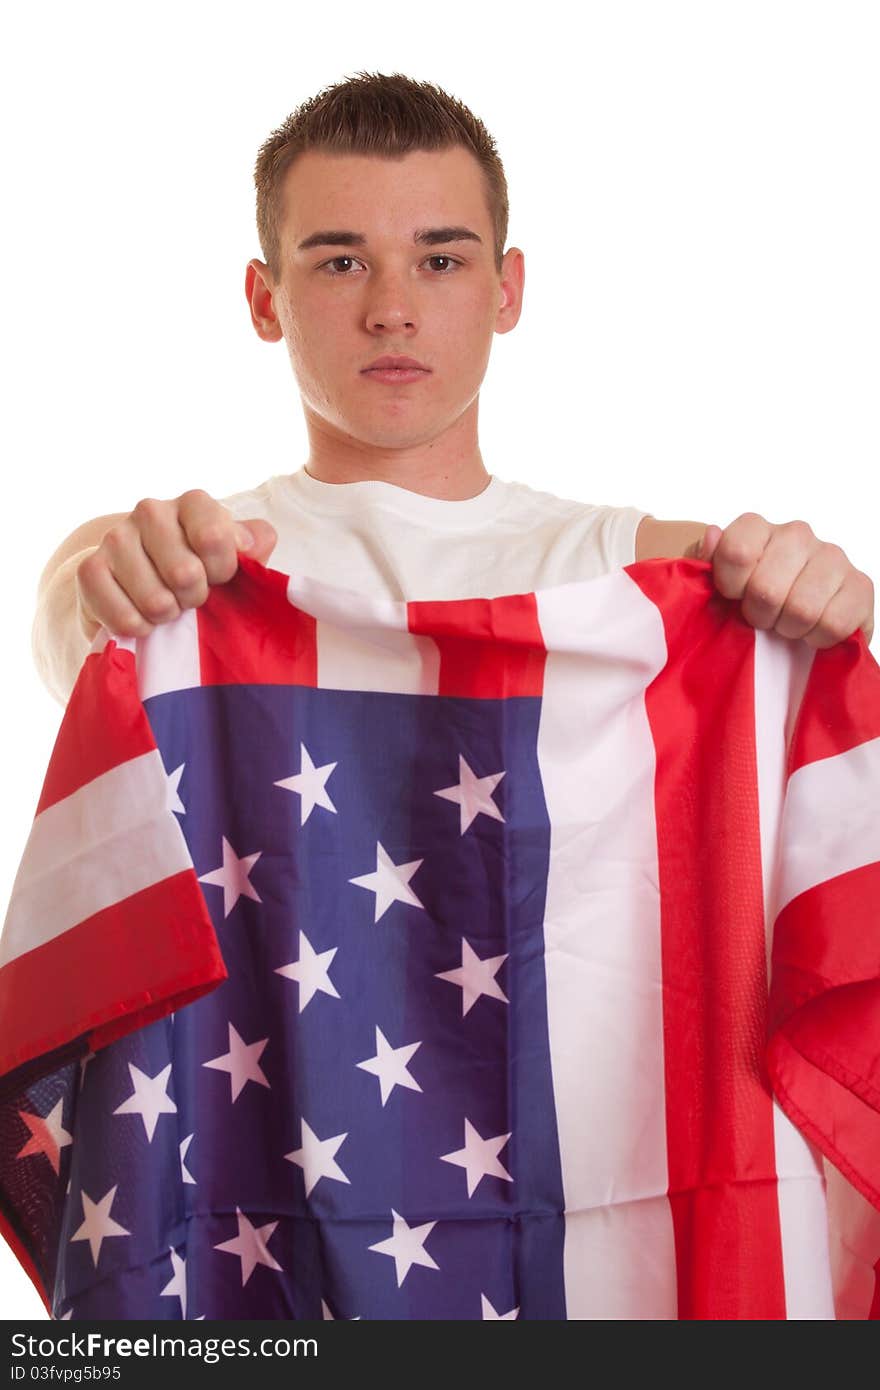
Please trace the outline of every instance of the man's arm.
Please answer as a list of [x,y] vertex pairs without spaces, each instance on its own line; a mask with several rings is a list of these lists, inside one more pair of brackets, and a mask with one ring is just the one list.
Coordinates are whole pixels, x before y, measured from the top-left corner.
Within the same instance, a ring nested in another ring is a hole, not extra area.
[[854,567],[840,546],[819,540],[806,522],[799,520],[774,525],[757,513],[744,513],[726,528],[689,521],[661,521],[651,516],[643,517],[636,532],[636,560],[685,557],[710,562],[715,586],[724,597],[741,600],[741,617],[755,628],[772,629],[787,638],[803,638],[810,646],[827,649],[861,629],[868,644],[872,640],[874,621],[874,586],[869,576]]
[[640,522],[636,535],[635,557],[637,562],[653,558],[665,558],[682,557],[697,558],[697,552],[708,524],[691,521],[663,521],[647,515]]
[[72,532],[51,555],[43,570],[38,584],[37,601],[31,636],[33,658],[38,674],[49,692],[62,706],[66,705],[80,668],[99,627],[80,616],[75,581],[76,569],[81,561],[98,547],[106,531],[124,517],[125,513],[102,516],[85,523]]

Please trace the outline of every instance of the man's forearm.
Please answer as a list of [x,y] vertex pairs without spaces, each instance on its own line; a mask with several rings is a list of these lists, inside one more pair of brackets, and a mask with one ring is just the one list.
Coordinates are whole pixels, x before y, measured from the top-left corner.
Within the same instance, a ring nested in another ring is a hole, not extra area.
[[50,693],[62,706],[66,705],[78,674],[98,627],[94,623],[92,637],[87,636],[79,617],[75,580],[77,565],[99,547],[91,545],[67,557],[40,586],[32,629],[32,652],[38,674]]

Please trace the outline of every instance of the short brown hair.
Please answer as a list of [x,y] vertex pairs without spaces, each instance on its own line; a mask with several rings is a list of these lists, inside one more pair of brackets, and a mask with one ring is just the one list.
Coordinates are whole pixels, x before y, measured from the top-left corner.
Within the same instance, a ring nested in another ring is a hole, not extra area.
[[506,178],[495,142],[483,123],[460,101],[428,81],[418,81],[397,72],[389,74],[362,72],[325,88],[299,106],[260,146],[254,170],[257,230],[264,258],[274,280],[280,277],[281,192],[285,174],[299,154],[308,149],[323,149],[340,153],[371,154],[388,157],[401,156],[412,150],[439,150],[461,145],[472,152],[482,168],[493,232],[496,270],[500,273],[508,227],[509,207]]

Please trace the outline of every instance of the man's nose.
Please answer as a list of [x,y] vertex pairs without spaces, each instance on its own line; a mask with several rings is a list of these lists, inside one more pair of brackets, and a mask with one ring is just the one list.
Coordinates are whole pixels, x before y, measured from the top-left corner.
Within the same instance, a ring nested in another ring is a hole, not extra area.
[[370,286],[367,313],[368,323],[371,328],[390,328],[402,326],[413,327],[417,319],[416,290],[405,273],[388,273],[373,280]]

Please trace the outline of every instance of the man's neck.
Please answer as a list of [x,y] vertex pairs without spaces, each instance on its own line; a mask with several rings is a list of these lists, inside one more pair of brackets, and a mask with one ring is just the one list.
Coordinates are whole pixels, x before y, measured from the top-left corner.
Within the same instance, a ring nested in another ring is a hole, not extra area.
[[424,496],[450,501],[465,500],[479,495],[490,484],[491,476],[484,466],[477,436],[476,406],[476,401],[451,427],[434,438],[409,448],[381,448],[366,444],[327,427],[326,423],[307,410],[306,417],[310,446],[305,468],[309,475],[323,483],[340,484],[362,481],[383,481]]

